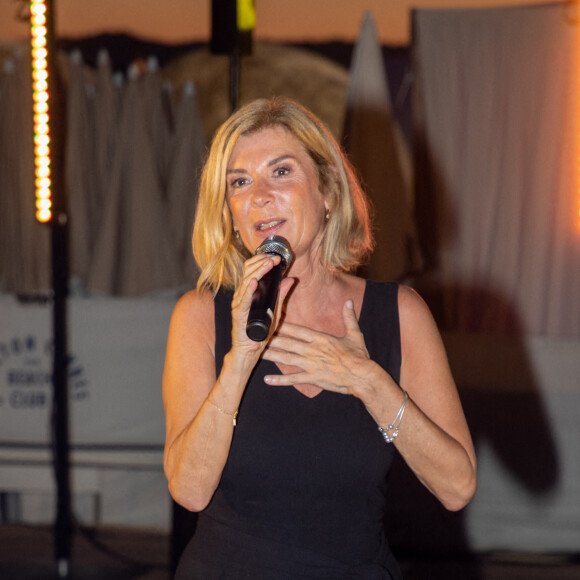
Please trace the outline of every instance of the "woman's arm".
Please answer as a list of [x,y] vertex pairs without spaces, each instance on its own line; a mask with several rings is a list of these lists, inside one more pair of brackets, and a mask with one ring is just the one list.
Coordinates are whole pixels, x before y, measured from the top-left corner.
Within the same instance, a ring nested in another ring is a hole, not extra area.
[[[476,491],[476,458],[471,438],[441,338],[432,315],[423,300],[411,288],[399,287],[399,313],[401,333],[402,361],[400,387],[408,392],[409,398],[403,418],[399,437],[395,440],[395,444],[407,463],[421,481],[442,503],[449,510],[460,510],[470,501]],[[389,409],[381,408],[379,419],[382,427],[394,420],[393,409],[399,409],[395,405]],[[395,401],[402,402],[402,392]]]
[[343,337],[336,337],[298,325],[285,323],[263,356],[269,360],[301,368],[302,372],[278,376],[267,376],[266,381],[272,385],[300,384],[309,383],[331,391],[354,395],[361,399],[379,426],[386,427],[392,423],[404,400],[403,388],[409,395],[398,436],[394,443],[410,467],[426,487],[450,510],[459,510],[468,503],[476,490],[476,463],[474,449],[441,339],[429,310],[421,298],[411,289],[400,286],[398,299],[401,334],[402,362],[400,387],[386,371],[370,359],[350,301],[344,306],[343,315],[346,332]]
[[[242,281],[232,300],[232,349],[226,354],[220,375],[216,379],[214,346],[215,340],[214,306],[211,294],[206,291],[192,291],[183,296],[175,307],[170,324],[163,380],[163,396],[166,418],[166,439],[164,457],[164,468],[171,494],[175,501],[191,511],[200,511],[206,507],[217,487],[228,456],[234,428],[234,414],[238,408],[249,377],[266,343],[257,343],[248,339],[244,330],[253,293],[260,278],[280,260],[263,254],[252,258],[246,262]],[[281,289],[280,304],[292,282],[285,279]],[[275,319],[276,324],[281,310],[279,305]]]
[[170,493],[177,503],[192,511],[199,511],[208,504],[219,481],[229,450],[234,427],[233,417],[222,413],[208,401],[208,395],[224,410],[231,413],[237,409],[244,386],[244,372],[236,377],[229,371],[226,363],[220,380],[216,381],[214,350],[214,310],[213,301],[209,293],[192,291],[180,299],[171,319],[163,379],[163,395],[166,418],[166,440],[164,458],[164,469],[168,480]]

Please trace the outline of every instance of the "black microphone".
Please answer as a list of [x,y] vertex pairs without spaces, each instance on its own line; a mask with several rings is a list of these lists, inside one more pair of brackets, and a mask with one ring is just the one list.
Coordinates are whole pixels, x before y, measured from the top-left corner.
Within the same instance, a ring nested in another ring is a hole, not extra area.
[[293,256],[288,241],[281,236],[271,235],[264,240],[256,250],[255,254],[265,253],[281,256],[281,262],[269,271],[258,281],[258,285],[253,295],[252,301],[246,327],[247,336],[253,341],[260,342],[266,339],[269,333],[275,309],[281,279],[293,260]]

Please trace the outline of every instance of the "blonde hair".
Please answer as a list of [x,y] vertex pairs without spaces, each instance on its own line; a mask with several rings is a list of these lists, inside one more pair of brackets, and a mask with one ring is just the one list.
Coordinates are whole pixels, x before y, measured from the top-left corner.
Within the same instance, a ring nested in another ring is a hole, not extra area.
[[249,252],[234,236],[232,220],[226,197],[226,170],[232,151],[239,137],[271,127],[282,127],[302,143],[318,174],[320,190],[327,199],[330,210],[321,241],[321,261],[323,266],[335,271],[349,271],[360,265],[373,248],[368,201],[350,163],[326,126],[308,110],[294,101],[283,98],[255,100],[234,113],[216,132],[202,173],[192,238],[193,254],[201,271],[197,288],[208,287],[216,294],[221,286],[231,289],[236,288],[241,279],[244,261],[249,257]]

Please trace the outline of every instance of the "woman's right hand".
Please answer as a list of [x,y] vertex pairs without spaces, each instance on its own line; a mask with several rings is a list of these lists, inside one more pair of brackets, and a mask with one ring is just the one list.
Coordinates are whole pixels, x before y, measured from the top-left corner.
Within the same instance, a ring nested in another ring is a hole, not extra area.
[[281,257],[277,255],[263,253],[250,257],[244,264],[243,278],[233,296],[232,303],[232,351],[252,356],[255,364],[266,346],[271,335],[279,324],[282,311],[282,306],[289,290],[295,281],[291,278],[284,278],[281,282],[277,303],[268,338],[261,342],[256,342],[247,337],[246,326],[254,293],[258,285],[258,281],[263,277],[275,266],[280,263]]

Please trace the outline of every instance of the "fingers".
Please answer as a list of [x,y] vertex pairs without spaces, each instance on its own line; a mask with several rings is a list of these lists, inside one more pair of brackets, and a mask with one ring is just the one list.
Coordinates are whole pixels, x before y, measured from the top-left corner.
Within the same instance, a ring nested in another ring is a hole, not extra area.
[[[318,339],[325,338],[330,341],[338,340],[340,342],[340,337],[331,336],[326,333],[314,330],[308,327],[288,322],[284,322],[276,335],[272,337],[270,344],[273,348],[286,349],[290,349],[290,343],[282,340],[286,337],[309,344],[314,342]],[[343,308],[343,319],[345,327],[345,334],[343,338],[349,342],[352,337],[357,343],[362,336],[352,301],[348,299]],[[298,352],[303,352],[305,351],[295,346],[294,349]],[[284,295],[286,295],[287,289]]]
[[298,372],[296,373],[291,373],[276,375],[266,375],[264,378],[264,382],[272,386],[289,386],[303,384],[312,384],[312,378],[307,373],[303,372]]
[[316,336],[321,334],[324,335],[325,333],[313,330],[307,327],[285,321],[283,325],[279,330],[278,334],[272,338],[272,343],[283,337],[288,337],[307,343],[312,342]]
[[282,357],[286,357],[292,355],[308,358],[309,357],[316,357],[319,355],[318,350],[313,343],[303,341],[290,336],[274,335],[269,341],[267,350],[264,354],[264,358],[277,362],[281,362],[287,364],[293,364],[286,359],[282,360]]
[[346,331],[346,334],[359,333],[360,329],[354,308],[353,301],[349,299],[345,303],[343,307],[343,319]]
[[242,279],[234,295],[234,302],[248,312],[251,302],[251,298],[257,286],[259,280],[278,263],[280,262],[280,256],[265,254],[261,254],[248,259],[244,264],[244,270]]
[[349,300],[344,303],[342,314],[346,333],[341,337],[335,336],[300,325],[284,322],[277,334],[272,337],[267,348],[262,354],[262,358],[280,364],[301,369],[301,372],[282,375],[268,376],[266,383],[273,385],[283,385],[303,383],[314,384],[324,389],[340,392],[348,391],[349,382],[356,382],[356,378],[351,381],[345,377],[356,377],[359,365],[368,360],[368,352],[355,314],[353,302]]
[[[246,332],[246,326],[252,303],[254,293],[257,289],[259,280],[266,276],[270,270],[280,263],[282,256],[271,254],[259,254],[246,260],[242,279],[234,295],[232,303],[232,317],[233,327],[232,332],[233,342],[232,346],[244,346],[244,350],[251,346],[251,351],[263,351],[269,340],[256,342],[249,339]],[[291,278],[286,278],[281,281],[274,315],[271,326],[271,334],[278,327],[282,314],[283,303],[295,280]]]
[[244,264],[244,270],[242,279],[239,288],[246,288],[251,282],[255,286],[258,280],[259,280],[276,265],[280,262],[281,257],[277,255],[267,254],[259,254],[248,259]]
[[280,256],[265,254],[261,254],[249,258],[244,264],[244,270],[242,279],[234,294],[232,302],[232,321],[233,327],[232,332],[233,346],[244,344],[251,346],[252,350],[259,349],[258,344],[248,339],[245,328],[252,301],[252,297],[258,285],[258,281],[270,271],[274,266],[280,262]]

